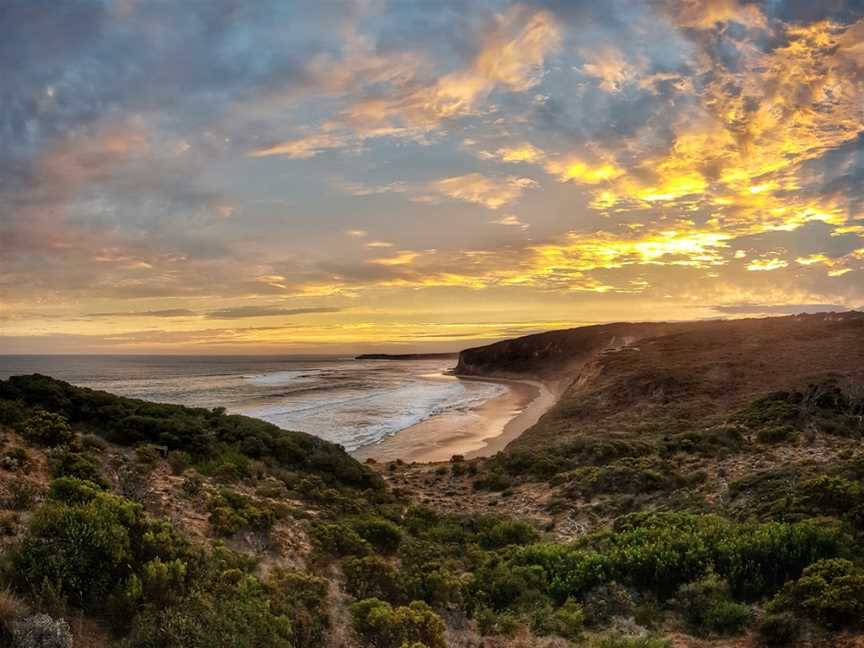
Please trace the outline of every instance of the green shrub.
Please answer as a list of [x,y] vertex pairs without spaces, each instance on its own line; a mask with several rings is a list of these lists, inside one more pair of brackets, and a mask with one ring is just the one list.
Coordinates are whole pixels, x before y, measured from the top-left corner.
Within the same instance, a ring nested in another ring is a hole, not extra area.
[[536,541],[540,536],[532,525],[524,521],[518,520],[499,520],[481,531],[478,538],[481,546],[486,549],[497,549],[512,545],[526,545]]
[[134,449],[136,460],[140,463],[152,468],[158,464],[162,456],[158,447],[152,444],[145,443],[137,445]]
[[716,634],[723,635],[735,634],[741,631],[750,618],[750,611],[747,606],[736,602],[731,598],[728,583],[716,575],[712,574],[698,581],[680,586],[678,593],[678,601],[685,619],[698,633],[706,635]]
[[332,555],[337,557],[366,555],[370,550],[369,544],[352,528],[343,524],[320,524],[313,527],[312,535],[319,550],[326,554]]
[[104,489],[108,488],[110,484],[103,475],[99,462],[94,458],[86,454],[63,451],[51,459],[52,476],[56,478],[63,477],[71,477],[91,482]]
[[30,510],[38,500],[42,492],[42,488],[39,483],[33,480],[21,477],[10,481],[6,485],[9,492],[9,497],[6,503],[7,507],[17,511]]
[[444,636],[445,626],[440,617],[426,604],[416,600],[408,606],[393,607],[388,603],[370,597],[351,605],[351,611],[354,628],[358,635],[377,648],[400,648],[404,643],[419,642],[431,648],[446,648]]
[[74,477],[62,477],[52,480],[49,486],[49,497],[53,500],[67,504],[74,505],[86,504],[96,498],[102,490],[98,485],[92,482]]
[[264,584],[268,591],[272,614],[286,616],[290,621],[292,629],[292,647],[297,648],[317,648],[324,645],[325,634],[329,624],[327,595],[329,582],[325,579],[300,570],[277,570],[269,580]]
[[0,425],[3,425],[15,428],[26,418],[26,411],[22,403],[12,400],[4,400],[0,399]]
[[484,636],[495,635],[500,635],[508,637],[514,637],[520,626],[520,622],[516,615],[510,612],[497,612],[488,608],[483,607],[476,612],[475,617],[479,633]]
[[662,639],[645,636],[636,636],[606,635],[593,640],[591,644],[591,648],[670,648],[669,642]]
[[563,605],[556,609],[550,606],[545,606],[536,611],[533,616],[532,628],[536,634],[543,635],[553,634],[575,641],[581,637],[584,627],[584,614],[582,606],[573,599],[568,599]]
[[759,441],[765,443],[779,443],[789,441],[793,439],[797,436],[798,432],[795,428],[790,425],[771,425],[759,429],[756,436]]
[[377,598],[395,602],[401,600],[405,594],[402,585],[403,576],[395,566],[386,560],[376,555],[361,557],[348,557],[341,562],[346,581],[346,589],[357,599]]
[[101,437],[97,435],[87,433],[89,434],[82,434],[80,438],[82,450],[90,450],[98,452],[104,452],[108,447],[108,443]]
[[292,633],[291,622],[287,616],[273,612],[264,588],[254,577],[225,573],[226,577],[207,584],[178,603],[160,611],[148,611],[136,617],[129,638],[122,644],[126,648],[210,648],[215,645],[225,648],[281,648],[291,645]]
[[397,551],[402,539],[402,531],[397,525],[386,519],[375,516],[368,516],[354,521],[352,525],[359,535],[382,553],[393,553]]
[[614,617],[631,616],[634,606],[634,599],[630,592],[614,581],[596,586],[587,592],[584,597],[583,611],[586,625],[601,626],[608,624]]
[[663,596],[669,596],[683,584],[700,579],[712,570],[729,582],[733,596],[754,598],[773,593],[791,578],[797,578],[806,566],[820,559],[841,555],[849,541],[837,526],[805,522],[797,523],[738,524],[714,516],[670,513],[626,516],[617,521],[614,530],[593,535],[575,545],[537,544],[511,548],[501,559],[487,563],[475,571],[469,590],[476,603],[500,610],[529,596],[546,595],[560,603],[570,597],[581,598],[594,587],[615,581]]
[[21,427],[21,432],[25,438],[34,443],[51,447],[69,444],[74,435],[66,418],[60,414],[37,409],[33,414],[24,421]]
[[484,472],[473,481],[473,488],[477,490],[503,491],[512,486],[513,482],[510,476],[499,470],[484,471]]
[[[196,557],[186,542],[165,523],[148,518],[139,504],[100,491],[91,484],[72,478],[64,478],[53,482],[51,492],[57,499],[45,504],[34,512],[27,535],[11,552],[10,561],[18,587],[39,598],[47,593],[63,601],[68,600],[87,610],[99,610],[109,598],[117,598],[129,587],[132,576],[153,586],[152,593],[160,588],[156,583],[161,576],[154,568],[159,562],[170,564],[169,573],[174,578],[166,587],[179,590],[176,559],[187,561]],[[150,600],[156,605],[162,601]]]
[[819,560],[807,567],[796,581],[787,584],[783,591],[771,603],[771,611],[781,611],[786,607],[804,614],[830,628],[836,628],[859,622],[864,614],[864,569],[848,560],[840,559]]
[[233,535],[243,529],[249,529],[261,532],[267,531],[274,525],[278,513],[272,505],[264,501],[258,501],[234,491],[224,489],[212,497],[208,506],[210,522],[217,534],[225,536]]
[[167,454],[167,461],[173,474],[178,475],[182,474],[192,463],[192,458],[189,453],[181,450],[173,450]]
[[793,643],[800,633],[801,627],[801,622],[795,613],[788,612],[767,613],[760,621],[757,627],[757,632],[763,643],[769,646],[787,646]]
[[24,448],[18,447],[13,447],[0,457],[0,468],[13,472],[24,469],[24,472],[30,466],[31,460],[29,454]]

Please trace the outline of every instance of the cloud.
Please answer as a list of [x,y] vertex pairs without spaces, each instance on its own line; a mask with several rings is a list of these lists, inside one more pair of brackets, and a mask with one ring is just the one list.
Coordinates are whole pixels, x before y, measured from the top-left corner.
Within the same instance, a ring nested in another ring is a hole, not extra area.
[[236,307],[228,307],[212,311],[206,314],[206,319],[236,319],[258,317],[285,316],[293,316],[309,314],[335,313],[344,310],[341,308],[329,307],[286,308],[278,306],[240,306]]
[[764,271],[762,272],[772,271],[787,267],[789,265],[787,261],[777,258],[768,258],[764,259],[758,259],[747,264],[746,269],[749,271]]
[[[329,121],[329,128],[343,128],[354,140],[381,137],[419,138],[426,132],[440,128],[444,122],[481,113],[492,92],[499,88],[514,93],[526,92],[541,83],[546,57],[561,46],[561,32],[555,17],[549,12],[516,5],[496,17],[480,36],[482,46],[467,66],[439,76],[430,82],[418,79],[419,63],[406,72],[387,79],[376,79],[373,90],[350,101],[340,114]],[[321,68],[321,74],[328,75],[331,69]]]
[[524,230],[529,228],[530,225],[521,221],[518,216],[512,214],[508,214],[496,219],[489,220],[489,223],[507,226],[517,227]]
[[384,266],[397,266],[408,265],[414,262],[414,260],[421,256],[424,253],[413,251],[409,251],[400,251],[393,256],[370,259],[368,263]]
[[[511,176],[500,179],[485,176],[479,173],[472,173],[462,176],[458,176],[442,179],[430,184],[428,188],[435,193],[453,199],[481,205],[491,210],[495,210],[518,201],[526,190],[537,188],[539,184],[530,178]],[[422,201],[436,201],[434,196],[425,195],[417,198]]]
[[608,45],[595,49],[582,49],[578,51],[585,61],[581,69],[587,75],[600,80],[599,88],[607,92],[620,92],[626,83],[636,78],[640,70],[628,62],[621,51],[613,46]]
[[[78,2],[62,13],[48,11],[38,3],[13,2],[0,25],[0,61],[7,70],[0,110],[0,291],[9,335],[27,334],[34,325],[52,331],[92,330],[116,336],[137,317],[154,317],[165,331],[188,326],[185,316],[207,318],[227,304],[265,303],[264,309],[282,310],[288,296],[312,299],[322,308],[366,296],[405,308],[492,310],[534,304],[618,305],[603,316],[615,318],[657,303],[677,314],[708,304],[851,304],[864,300],[864,53],[861,3],[663,0],[649,3],[600,3],[529,0],[515,4],[462,3],[458,11],[432,3],[319,3],[306,7],[270,0],[255,3],[215,0],[208,3],[108,3]],[[349,324],[401,336],[406,332],[360,321],[354,309],[344,315],[315,319],[346,323],[335,335],[358,336]],[[226,346],[246,336],[213,332]],[[134,344],[158,344],[155,333],[144,332]],[[187,338],[196,345],[209,333]],[[517,234],[531,222],[531,236]]]
[[139,317],[163,317],[167,318],[184,317],[192,317],[198,315],[189,309],[177,308],[174,309],[169,309],[142,311],[110,312],[90,313],[85,315],[85,317],[96,318]]
[[262,147],[256,148],[249,151],[248,155],[255,158],[277,156],[301,160],[308,159],[326,150],[332,149],[343,148],[349,141],[347,137],[335,134],[319,133]]

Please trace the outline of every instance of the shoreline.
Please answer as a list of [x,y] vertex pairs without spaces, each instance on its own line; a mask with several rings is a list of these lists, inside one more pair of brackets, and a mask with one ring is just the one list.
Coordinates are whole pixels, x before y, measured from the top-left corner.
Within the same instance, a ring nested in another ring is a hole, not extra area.
[[400,460],[407,462],[430,463],[447,461],[454,455],[462,455],[467,459],[490,456],[499,451],[533,425],[558,399],[545,383],[526,379],[490,378],[450,374],[457,379],[501,384],[507,387],[507,391],[466,411],[446,411],[410,426],[374,444],[357,449],[350,454],[359,461],[370,459],[381,462]]

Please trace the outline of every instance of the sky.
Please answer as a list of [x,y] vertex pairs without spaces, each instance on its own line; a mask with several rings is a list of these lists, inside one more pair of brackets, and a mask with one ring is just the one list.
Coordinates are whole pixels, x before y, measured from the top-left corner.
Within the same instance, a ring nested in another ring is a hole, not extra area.
[[864,0],[603,0],[393,0],[188,0],[0,0],[0,353],[338,353],[372,351],[447,351],[542,330],[613,321],[702,319],[850,309],[864,306]]

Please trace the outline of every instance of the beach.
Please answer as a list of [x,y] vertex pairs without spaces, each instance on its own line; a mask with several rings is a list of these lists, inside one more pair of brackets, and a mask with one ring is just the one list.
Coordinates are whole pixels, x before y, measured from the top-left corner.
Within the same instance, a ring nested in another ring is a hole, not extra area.
[[505,392],[469,409],[446,411],[404,429],[376,443],[355,450],[352,455],[359,460],[392,461],[398,459],[408,462],[430,462],[447,461],[454,455],[462,455],[466,458],[492,456],[534,424],[555,403],[556,397],[546,385],[537,381],[443,376],[448,379],[497,383],[507,387]]

